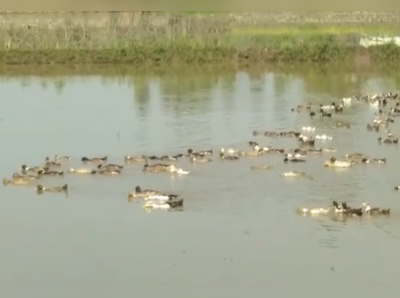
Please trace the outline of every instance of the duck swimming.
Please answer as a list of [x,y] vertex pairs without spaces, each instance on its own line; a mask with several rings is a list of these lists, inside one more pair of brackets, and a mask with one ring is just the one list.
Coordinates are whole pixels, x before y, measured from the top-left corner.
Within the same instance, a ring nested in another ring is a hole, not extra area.
[[190,148],[189,150],[188,148],[187,154],[188,152],[189,156],[191,155],[200,156],[211,155],[213,154],[213,150],[212,149],[206,150],[194,151],[194,150]]
[[192,156],[190,159],[191,162],[194,163],[203,163],[212,162],[212,159],[211,158],[207,158],[204,156]]
[[179,199],[181,200],[169,201],[162,202],[152,201],[148,201],[144,204],[143,208],[148,209],[166,209],[166,210],[170,209],[174,209],[179,207],[183,207],[183,199]]
[[398,140],[397,138],[393,138],[387,137],[389,138],[384,139],[381,137],[379,137],[378,140],[379,143],[384,144],[398,144]]
[[44,174],[42,175],[49,176],[62,176],[64,175],[64,171],[46,171],[42,173]]
[[177,194],[165,194],[157,193],[149,196],[145,197],[146,200],[155,201],[172,201],[178,199],[179,195]]
[[290,158],[285,157],[283,161],[285,163],[293,163],[306,162],[306,160],[304,159],[293,158],[289,159]]
[[289,159],[300,159],[304,160],[306,157],[306,153],[307,155],[306,151],[305,154],[295,153],[286,153],[285,156],[285,160],[286,158]]
[[306,127],[302,127],[302,131],[313,132],[315,131],[315,127],[307,126]]
[[365,207],[364,211],[366,214],[375,215],[390,215],[390,210],[392,209],[382,209],[377,207],[371,208],[368,202],[364,202],[363,205]]
[[60,167],[61,165],[61,163],[56,161],[51,161],[49,157],[46,157],[44,165],[44,167]]
[[362,163],[367,164],[386,164],[386,158],[363,158],[361,161]]
[[125,154],[124,160],[127,162],[145,162],[147,161],[147,157],[143,155],[136,156],[126,155]]
[[285,172],[280,175],[281,177],[285,177],[302,178],[306,178],[312,180],[313,180],[313,177],[304,172],[296,171],[288,171],[290,172]]
[[60,156],[56,154],[54,156],[54,161],[58,162],[67,161],[71,160],[73,158],[70,156]]
[[37,185],[36,189],[38,193],[49,192],[56,193],[67,192],[68,188],[68,184],[66,184],[62,186],[50,187],[46,187],[40,184],[38,185]]
[[35,173],[33,174],[39,175],[44,174],[42,173],[49,170],[49,167],[33,167],[31,168],[24,164],[24,165],[21,166],[21,170],[20,168],[22,174]]
[[353,163],[346,161],[340,161],[335,158],[336,157],[332,157],[332,158],[324,163],[324,167],[329,167],[344,168],[348,168],[352,166],[353,164]]
[[79,174],[96,174],[97,172],[97,171],[93,169],[79,168],[77,169],[71,168],[67,171],[70,173]]
[[251,170],[269,170],[273,169],[273,166],[272,165],[262,164],[264,165],[251,166]]
[[222,152],[220,152],[220,158],[226,160],[238,160],[239,158],[238,156],[230,155],[226,155]]
[[257,149],[259,150],[247,151],[243,151],[239,150],[238,154],[242,156],[253,156],[258,157],[256,156],[260,156],[265,152],[261,149]]
[[142,190],[140,186],[136,186],[135,191],[131,192],[128,194],[128,198],[143,197],[147,197],[155,195],[157,195],[159,192],[155,190],[147,189]]
[[307,137],[303,136],[300,136],[298,140],[301,145],[303,145],[314,146],[315,144],[315,139],[311,139]]
[[331,208],[298,208],[296,212],[304,215],[310,214],[308,215],[317,215],[328,214],[331,210]]
[[12,178],[17,179],[24,179],[31,180],[31,181],[39,179],[41,177],[38,175],[22,174],[15,172],[14,174],[13,172]]
[[97,166],[98,170],[108,169],[111,170],[121,171],[124,167],[125,166],[114,164],[100,164]]
[[103,156],[105,157],[92,157],[94,158],[83,157],[82,156],[81,161],[85,163],[87,162],[98,163],[102,163],[107,161],[107,156]]
[[362,208],[352,208],[347,205],[348,204],[343,202],[342,205],[343,209],[343,213],[344,215],[353,216],[362,216],[363,214]]
[[174,165],[170,164],[166,164],[158,163],[151,165],[150,165],[146,163],[143,167],[143,171],[146,172],[160,173],[161,172],[171,172],[176,169]]
[[315,139],[326,140],[332,140],[333,138],[334,137],[330,136],[324,134],[322,135],[317,135],[316,134]]
[[3,178],[3,185],[6,186],[10,184],[16,186],[21,186],[26,185],[31,181],[25,178],[18,177],[12,177],[11,179],[5,178]]
[[238,153],[239,151],[238,149],[230,148],[224,149],[226,148],[221,148],[220,151],[220,153],[226,154],[230,155]]
[[108,175],[117,175],[121,174],[121,170],[120,169],[104,167],[105,168],[100,168],[97,170],[97,174]]
[[379,129],[379,125],[374,124],[370,125],[372,124],[367,124],[367,129],[368,131],[372,131],[379,132],[380,128]]

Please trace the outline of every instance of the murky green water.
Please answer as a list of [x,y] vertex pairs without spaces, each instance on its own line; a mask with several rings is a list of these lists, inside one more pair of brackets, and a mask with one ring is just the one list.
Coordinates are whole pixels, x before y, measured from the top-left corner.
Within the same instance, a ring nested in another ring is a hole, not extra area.
[[[399,147],[393,146],[378,146],[377,141],[379,134],[366,131],[366,123],[371,121],[376,110],[366,105],[354,106],[328,120],[290,112],[291,108],[306,103],[327,103],[358,92],[396,91],[400,84],[398,77],[387,72],[368,72],[330,71],[305,66],[301,73],[288,68],[275,72],[218,74],[200,73],[182,76],[171,74],[159,77],[109,78],[96,77],[26,78],[0,78],[1,178],[8,177],[24,163],[31,165],[40,164],[48,154],[72,155],[74,159],[66,167],[78,167],[82,156],[107,155],[112,163],[122,163],[124,154],[176,154],[189,148],[204,149],[232,146],[246,149],[248,140],[257,140],[260,144],[296,148],[294,139],[276,139],[251,136],[254,129],[275,130],[298,129],[304,126],[316,126],[318,134],[330,134],[335,139],[317,146],[337,148],[337,157],[355,151],[389,159],[385,166],[358,166],[347,171],[330,170],[322,167],[323,161],[332,155],[311,156],[305,164],[285,165],[280,155],[267,155],[258,158],[246,157],[237,162],[219,161],[215,155],[213,163],[194,165],[185,160],[178,162],[183,168],[193,170],[190,176],[153,175],[141,173],[141,165],[127,165],[122,176],[111,177],[67,175],[63,178],[46,178],[43,183],[50,185],[69,184],[69,196],[51,195],[38,196],[31,187],[0,187],[0,232],[2,236],[0,278],[0,285],[129,286],[240,286],[296,285],[329,287],[333,284],[360,286],[372,282],[376,285],[395,285],[400,272],[396,263],[400,247],[400,197],[392,188],[398,184]],[[393,214],[390,218],[356,219],[340,222],[325,217],[309,218],[296,215],[295,208],[302,206],[327,206],[332,199],[345,200],[355,205],[367,200],[373,204],[392,208]],[[184,212],[143,211],[141,202],[129,203],[125,196],[137,186],[181,193],[185,200]],[[288,170],[302,170],[314,176],[314,180],[283,180],[278,174]],[[251,171],[249,166],[265,163],[275,166],[273,171]],[[339,120],[351,121],[350,131],[331,127]],[[393,133],[400,133],[397,119],[391,128]]]

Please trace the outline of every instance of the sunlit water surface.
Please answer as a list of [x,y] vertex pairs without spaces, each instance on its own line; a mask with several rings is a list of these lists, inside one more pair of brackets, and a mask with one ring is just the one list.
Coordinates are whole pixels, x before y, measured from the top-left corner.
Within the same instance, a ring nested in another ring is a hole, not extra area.
[[[193,73],[189,76],[169,75],[126,78],[78,77],[47,78],[39,77],[0,78],[1,177],[8,177],[24,163],[31,165],[40,164],[47,155],[72,155],[74,159],[63,167],[79,167],[81,156],[107,155],[111,163],[122,163],[124,154],[177,154],[190,148],[207,149],[233,146],[246,149],[248,141],[255,139],[261,144],[289,148],[297,147],[294,139],[277,139],[251,136],[254,129],[280,131],[309,126],[317,126],[317,133],[332,135],[334,139],[317,146],[337,148],[337,156],[355,152],[362,152],[377,157],[387,157],[389,164],[382,166],[362,166],[340,171],[323,168],[321,163],[332,155],[311,156],[305,164],[285,165],[279,155],[243,158],[236,162],[220,161],[215,154],[213,163],[193,165],[186,160],[178,161],[180,166],[193,172],[187,176],[170,176],[166,174],[143,174],[140,164],[126,165],[122,175],[114,177],[66,175],[62,178],[45,178],[42,183],[48,185],[69,184],[69,196],[47,194],[39,197],[32,187],[0,187],[0,232],[2,236],[0,254],[0,285],[5,286],[51,285],[78,286],[199,286],[203,285],[220,286],[302,286],[363,285],[368,282],[377,285],[396,285],[400,272],[397,262],[400,250],[400,197],[392,188],[398,184],[399,148],[395,146],[378,146],[377,141],[379,134],[366,131],[366,123],[371,121],[376,110],[366,105],[353,106],[330,120],[290,112],[292,107],[310,102],[317,104],[330,102],[354,93],[396,91],[399,78],[380,73],[361,73],[341,72],[330,74],[316,68],[310,68],[308,72],[263,72],[250,75],[245,72],[226,74]],[[392,208],[393,214],[390,218],[357,219],[334,221],[328,217],[310,218],[297,215],[295,209],[302,206],[316,207],[329,205],[332,199],[345,200],[356,206],[366,200],[375,205]],[[183,212],[144,212],[141,201],[129,203],[126,196],[136,185],[181,194],[186,199]],[[279,174],[288,170],[307,171],[315,180],[296,179],[282,179]],[[273,171],[251,171],[250,166],[264,163],[274,165]],[[351,130],[334,128],[335,122],[340,120],[351,121]],[[394,133],[400,133],[397,120],[391,128]]]

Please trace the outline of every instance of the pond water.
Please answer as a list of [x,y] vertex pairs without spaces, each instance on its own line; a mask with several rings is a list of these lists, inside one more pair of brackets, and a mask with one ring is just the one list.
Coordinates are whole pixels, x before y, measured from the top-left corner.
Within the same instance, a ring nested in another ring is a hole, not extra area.
[[[377,138],[384,133],[367,132],[366,124],[372,121],[376,109],[364,104],[354,105],[330,119],[310,118],[307,113],[292,113],[291,108],[310,102],[316,105],[327,103],[358,93],[397,91],[400,83],[398,75],[392,72],[339,70],[332,72],[313,66],[303,66],[300,71],[289,67],[272,71],[221,73],[198,72],[124,77],[82,76],[47,77],[23,76],[0,77],[1,178],[11,176],[22,164],[39,165],[47,155],[70,155],[74,158],[63,168],[81,166],[80,157],[107,155],[110,163],[122,163],[125,154],[159,155],[183,153],[189,149],[217,149],[230,146],[247,149],[247,141],[256,140],[261,144],[285,148],[297,148],[296,140],[289,138],[271,138],[251,135],[253,130],[297,130],[304,126],[316,126],[316,133],[333,135],[333,140],[319,143],[316,147],[332,147],[338,150],[332,155],[340,157],[347,153],[360,152],[376,157],[386,157],[389,164],[360,166],[341,171],[323,168],[322,164],[332,153],[308,157],[306,164],[283,164],[283,156],[267,154],[260,157],[244,157],[237,161],[220,161],[215,153],[211,163],[193,165],[185,159],[177,162],[181,167],[193,171],[188,176],[142,173],[142,163],[126,165],[121,175],[111,177],[66,175],[61,178],[43,178],[42,184],[53,186],[68,183],[69,191],[68,197],[57,194],[36,195],[33,187],[1,186],[0,191],[0,232],[2,236],[0,282],[2,286],[220,286],[329,286],[333,285],[360,286],[370,283],[376,286],[395,286],[400,272],[400,267],[395,265],[400,249],[400,197],[392,188],[398,184],[399,147],[378,145]],[[327,217],[310,218],[295,214],[296,207],[328,206],[333,199],[357,205],[366,200],[372,204],[392,208],[392,216],[335,221]],[[137,186],[181,194],[185,199],[183,212],[159,210],[144,213],[142,201],[129,202],[126,195]],[[314,180],[281,178],[279,174],[289,170],[307,171]],[[275,166],[272,171],[251,171],[250,166],[265,163]],[[334,127],[337,121],[349,121],[353,125],[347,130]],[[400,128],[397,119],[390,127],[393,133],[400,133]]]

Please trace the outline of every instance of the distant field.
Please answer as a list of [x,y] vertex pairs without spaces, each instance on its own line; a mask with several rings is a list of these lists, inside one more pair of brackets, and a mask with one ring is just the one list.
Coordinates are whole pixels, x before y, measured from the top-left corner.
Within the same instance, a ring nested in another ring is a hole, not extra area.
[[144,12],[140,11],[106,12],[56,12],[0,13],[0,63],[121,63],[130,63],[134,64],[183,62],[188,63],[224,63],[228,61],[235,63],[249,63],[280,60],[315,61],[339,60],[361,55],[363,59],[399,61],[400,57],[400,48],[393,44],[365,49],[360,44],[360,38],[364,36],[400,36],[400,14],[396,12],[210,12],[189,12]]

